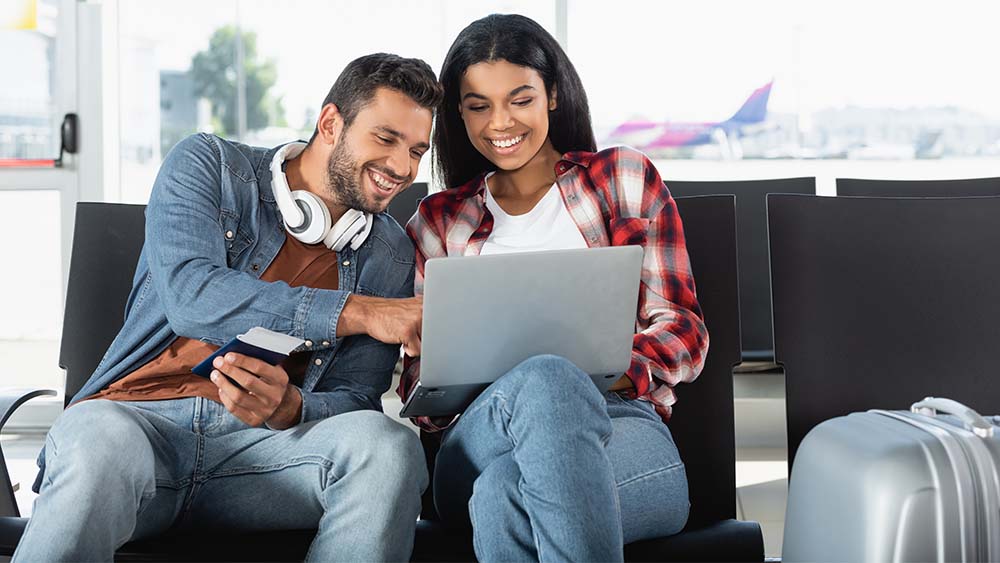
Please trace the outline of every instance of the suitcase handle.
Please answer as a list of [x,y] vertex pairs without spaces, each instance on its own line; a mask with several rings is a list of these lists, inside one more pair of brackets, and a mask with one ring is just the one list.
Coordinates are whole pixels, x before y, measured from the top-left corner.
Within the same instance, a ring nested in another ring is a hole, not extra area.
[[911,412],[928,416],[935,416],[938,411],[955,416],[961,420],[966,428],[978,436],[989,439],[994,433],[994,426],[977,412],[963,404],[951,399],[928,397],[923,400],[912,405]]

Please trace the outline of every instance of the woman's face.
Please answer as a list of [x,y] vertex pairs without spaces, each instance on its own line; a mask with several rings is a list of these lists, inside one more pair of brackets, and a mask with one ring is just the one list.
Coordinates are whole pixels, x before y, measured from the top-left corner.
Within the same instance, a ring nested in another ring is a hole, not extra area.
[[532,160],[548,142],[549,111],[556,108],[555,92],[552,99],[548,98],[542,78],[536,70],[501,60],[470,65],[460,83],[460,110],[470,141],[479,152],[501,170],[510,171],[519,169]]

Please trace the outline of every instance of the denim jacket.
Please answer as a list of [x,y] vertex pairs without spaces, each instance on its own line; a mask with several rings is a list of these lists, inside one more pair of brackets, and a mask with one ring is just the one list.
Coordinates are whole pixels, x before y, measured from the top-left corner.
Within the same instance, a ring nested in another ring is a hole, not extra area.
[[[165,350],[180,335],[219,346],[257,325],[308,340],[302,348],[313,352],[302,386],[302,423],[361,409],[381,410],[381,395],[389,389],[393,370],[399,356],[399,346],[381,343],[366,335],[336,338],[338,318],[350,294],[400,298],[413,296],[414,248],[403,230],[386,212],[375,216],[373,228],[362,246],[355,252],[349,246],[339,253],[339,290],[324,290],[258,280],[276,256],[287,236],[272,192],[270,164],[277,148],[263,149],[230,142],[208,134],[194,134],[172,148],[162,164],[146,209],[145,239],[126,306],[124,325],[94,372],[71,402],[91,396],[142,366]],[[44,452],[38,459],[43,471]]]

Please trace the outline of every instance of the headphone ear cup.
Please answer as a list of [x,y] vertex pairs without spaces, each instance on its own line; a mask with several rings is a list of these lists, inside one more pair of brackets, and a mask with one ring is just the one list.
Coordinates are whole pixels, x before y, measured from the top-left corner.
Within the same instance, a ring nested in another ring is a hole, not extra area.
[[362,233],[366,235],[369,229],[367,227],[371,220],[368,214],[354,209],[349,209],[344,214],[331,229],[324,240],[325,245],[336,252],[341,252],[349,243],[356,250],[362,241],[355,241],[355,238]]
[[291,192],[292,199],[304,215],[304,223],[298,227],[293,227],[285,223],[286,228],[290,234],[305,244],[316,244],[324,240],[331,227],[332,222],[328,208],[320,198],[312,193],[305,190],[297,190]]
[[374,215],[365,212],[364,216],[365,222],[361,230],[357,234],[353,236],[350,243],[353,250],[357,251],[362,245],[368,237],[373,227],[374,221]]

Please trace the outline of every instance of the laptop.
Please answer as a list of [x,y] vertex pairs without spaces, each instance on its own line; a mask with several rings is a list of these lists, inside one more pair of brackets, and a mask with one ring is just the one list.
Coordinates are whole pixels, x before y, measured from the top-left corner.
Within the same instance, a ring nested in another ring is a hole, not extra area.
[[431,259],[426,262],[423,306],[421,378],[400,413],[401,417],[456,415],[462,412],[482,391],[521,362],[540,353],[562,356],[586,372],[603,394],[630,366],[643,253],[640,245]]

